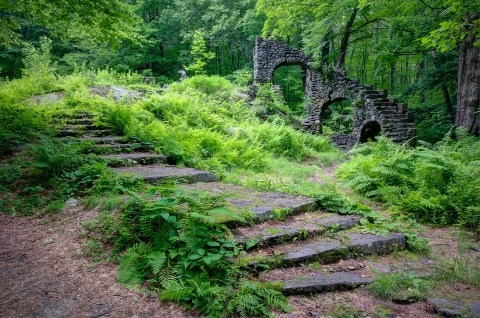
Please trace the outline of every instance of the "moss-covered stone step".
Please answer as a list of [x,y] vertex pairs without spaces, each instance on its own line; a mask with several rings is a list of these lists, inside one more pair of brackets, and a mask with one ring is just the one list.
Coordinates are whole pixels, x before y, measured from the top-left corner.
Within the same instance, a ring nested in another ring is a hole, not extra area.
[[307,294],[327,292],[340,290],[349,289],[372,283],[373,279],[368,277],[364,277],[356,273],[348,272],[336,272],[338,273],[326,274],[315,274],[307,276],[295,278],[275,283],[282,286],[282,292],[286,295],[290,295]]
[[238,260],[241,265],[253,270],[260,268],[275,268],[293,266],[310,262],[317,262],[321,264],[325,264],[335,262],[339,260],[344,259],[375,254],[380,255],[388,254],[396,250],[401,250],[405,248],[406,242],[405,235],[400,233],[391,233],[385,236],[381,236],[370,234],[355,233],[346,233],[339,238],[333,239],[321,236],[305,241],[296,242],[268,248],[260,249],[249,253]]
[[128,166],[141,164],[139,165],[148,165],[158,163],[166,163],[168,158],[164,155],[149,153],[123,153],[119,154],[112,154],[99,156],[106,160],[109,166],[113,167]]
[[92,137],[107,136],[111,135],[115,133],[115,131],[107,129],[86,130],[68,129],[59,129],[57,132],[57,137],[80,137],[82,136],[86,137],[90,136]]
[[217,177],[211,172],[199,170],[191,168],[183,168],[174,166],[159,164],[154,165],[138,166],[114,168],[117,173],[127,173],[141,178],[147,182],[153,183],[166,180],[175,180],[179,182],[186,182],[190,183],[195,182],[212,182],[217,180]]
[[195,191],[204,191],[216,195],[220,195],[225,198],[226,204],[239,213],[244,212],[249,216],[249,220],[255,223],[263,222],[274,219],[284,219],[288,215],[292,215],[315,210],[318,206],[316,199],[311,197],[299,196],[276,192],[263,192],[230,184],[216,182],[207,184],[195,184],[183,186],[186,190]]
[[328,231],[338,231],[348,229],[357,225],[360,220],[360,216],[350,215],[340,215],[331,213],[313,212],[288,217],[285,221],[271,221],[252,226],[248,226],[235,229],[232,231],[235,236],[236,240],[239,244],[246,245],[250,248],[254,246],[261,246],[291,241],[295,239],[305,239],[312,236],[322,234]]
[[127,138],[119,136],[99,136],[101,137],[95,136],[85,136],[79,139],[82,140],[91,141],[93,142],[100,145],[116,144],[125,142],[126,143],[128,142]]

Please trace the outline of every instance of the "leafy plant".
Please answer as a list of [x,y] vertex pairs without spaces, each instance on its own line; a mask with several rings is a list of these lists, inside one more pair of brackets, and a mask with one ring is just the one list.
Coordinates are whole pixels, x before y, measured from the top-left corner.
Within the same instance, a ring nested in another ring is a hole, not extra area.
[[386,274],[375,274],[375,281],[370,285],[370,289],[374,295],[380,298],[391,300],[394,299],[401,299],[422,300],[426,298],[431,284],[429,281],[418,277],[413,273],[398,272],[400,273]]

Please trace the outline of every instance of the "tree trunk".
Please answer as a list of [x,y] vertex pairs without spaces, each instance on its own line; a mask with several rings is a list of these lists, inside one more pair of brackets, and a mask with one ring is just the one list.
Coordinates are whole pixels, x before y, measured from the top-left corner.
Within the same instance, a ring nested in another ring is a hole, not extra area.
[[473,34],[468,34],[460,45],[459,54],[458,83],[457,108],[455,123],[457,127],[463,127],[470,133],[476,135],[480,135],[480,47],[474,47],[475,38]]
[[344,31],[339,50],[339,53],[336,65],[336,69],[339,71],[344,72],[345,59],[348,47],[349,40],[351,33],[353,24],[356,18],[356,16],[358,12],[359,11],[357,7],[355,7],[345,27],[345,31]]

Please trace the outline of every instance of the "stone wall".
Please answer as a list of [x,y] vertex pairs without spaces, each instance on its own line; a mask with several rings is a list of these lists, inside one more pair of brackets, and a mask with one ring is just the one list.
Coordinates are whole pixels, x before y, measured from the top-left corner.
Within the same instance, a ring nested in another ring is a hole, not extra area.
[[396,142],[405,142],[415,139],[415,127],[412,114],[408,110],[406,104],[399,104],[394,98],[389,98],[386,90],[374,90],[371,86],[359,84],[358,80],[346,78],[343,74],[336,72],[322,72],[313,65],[312,58],[301,51],[276,40],[268,40],[258,37],[254,51],[254,78],[256,85],[263,84],[271,82],[273,73],[278,67],[286,65],[299,65],[306,71],[305,86],[305,93],[313,102],[307,107],[308,117],[302,121],[303,128],[318,135],[322,132],[322,114],[332,103],[343,100],[349,100],[353,102],[354,108],[354,130],[352,135],[340,135],[330,136],[332,140],[340,146],[348,148],[365,139],[368,129],[372,123],[378,124],[382,134],[391,138]]

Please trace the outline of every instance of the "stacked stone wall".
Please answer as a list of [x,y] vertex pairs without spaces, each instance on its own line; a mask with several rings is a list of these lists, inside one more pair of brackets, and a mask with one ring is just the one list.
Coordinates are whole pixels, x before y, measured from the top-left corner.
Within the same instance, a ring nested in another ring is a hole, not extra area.
[[389,98],[386,90],[374,90],[371,86],[363,85],[357,80],[348,78],[337,72],[323,72],[314,66],[312,58],[298,49],[289,46],[280,41],[263,39],[258,37],[254,51],[254,76],[255,84],[259,85],[271,82],[273,73],[278,67],[286,65],[299,65],[306,70],[305,87],[305,93],[311,100],[311,104],[307,108],[308,116],[302,122],[304,129],[313,133],[321,134],[322,130],[322,113],[334,102],[344,100],[351,100],[354,106],[354,130],[352,135],[337,135],[329,136],[337,145],[348,148],[360,141],[365,127],[369,122],[376,122],[380,125],[382,134],[392,138],[396,142],[405,142],[415,139],[415,127],[412,114],[408,110],[406,104],[400,104],[393,98]]

